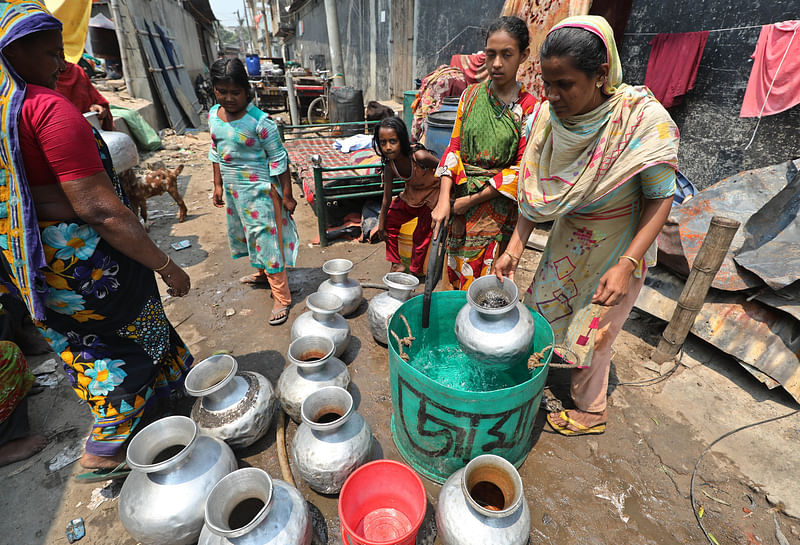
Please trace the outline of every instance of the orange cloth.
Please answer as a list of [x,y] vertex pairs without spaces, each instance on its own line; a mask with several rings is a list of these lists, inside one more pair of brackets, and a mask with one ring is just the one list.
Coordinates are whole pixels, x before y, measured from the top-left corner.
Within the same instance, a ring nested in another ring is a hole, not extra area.
[[272,293],[273,299],[284,307],[289,307],[291,303],[291,294],[286,269],[278,273],[274,273],[268,274],[269,283]]
[[[291,293],[285,267],[281,272],[275,273],[269,273],[268,277],[273,299],[283,307],[288,308],[291,304]],[[274,210],[279,211],[283,209],[282,199],[274,185],[271,187],[270,196],[273,202]],[[278,234],[277,235],[278,240],[282,240],[282,222],[276,222]]]

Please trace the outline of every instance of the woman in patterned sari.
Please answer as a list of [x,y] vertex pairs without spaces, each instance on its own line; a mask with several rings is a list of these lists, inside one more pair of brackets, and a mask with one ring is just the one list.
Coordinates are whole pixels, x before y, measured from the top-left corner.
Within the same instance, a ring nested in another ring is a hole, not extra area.
[[486,60],[490,76],[489,81],[472,85],[462,94],[452,135],[436,173],[441,179],[438,203],[432,213],[434,239],[438,236],[440,225],[447,222],[449,228],[447,270],[448,279],[453,289],[467,289],[474,279],[490,273],[495,259],[501,254],[511,235],[517,216],[517,190],[518,164],[525,147],[522,128],[527,116],[534,108],[536,101],[516,80],[517,67],[529,55],[527,26],[520,18],[503,16],[489,26],[486,47]]
[[121,475],[125,457],[124,444],[158,393],[168,393],[179,384],[193,359],[165,316],[153,272],[158,271],[174,296],[184,296],[190,288],[188,275],[153,244],[132,212],[127,208],[105,144],[68,100],[53,89],[64,64],[60,23],[37,1],[0,2],[0,82],[2,131],[9,136],[2,141],[2,178],[0,186],[0,242],[3,276],[13,283],[54,350],[60,354],[76,394],[87,402],[95,419],[80,464],[97,472],[83,474],[91,479]]
[[35,378],[28,367],[22,351],[15,343],[5,340],[0,340],[0,467],[25,459],[42,450],[47,444],[47,438],[43,435],[30,433],[28,415],[27,395],[34,383]]
[[594,15],[567,18],[552,29],[541,49],[542,75],[548,100],[542,103],[530,117],[528,143],[521,165],[519,192],[520,218],[505,253],[496,264],[497,275],[512,276],[535,222],[555,221],[539,265],[525,297],[526,304],[543,315],[553,328],[558,355],[572,365],[571,395],[577,409],[548,414],[547,420],[556,432],[566,435],[598,434],[605,432],[608,417],[606,402],[612,345],[634,304],[648,267],[655,264],[655,240],[669,213],[674,192],[677,163],[678,129],[666,111],[646,88],[625,85],[612,31],[605,19]]

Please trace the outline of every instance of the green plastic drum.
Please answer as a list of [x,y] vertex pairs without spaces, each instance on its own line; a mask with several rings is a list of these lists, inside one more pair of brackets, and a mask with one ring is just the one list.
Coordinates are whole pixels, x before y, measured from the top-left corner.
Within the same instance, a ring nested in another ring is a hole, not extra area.
[[406,125],[410,134],[413,117],[412,106],[418,95],[419,90],[410,90],[408,91],[404,91],[403,96],[403,119]]
[[[394,441],[403,457],[417,472],[438,483],[442,483],[453,473],[479,454],[498,454],[519,468],[532,446],[532,431],[544,388],[549,365],[539,367],[529,372],[531,378],[512,387],[482,392],[458,390],[436,382],[402,359],[393,332],[403,339],[409,333],[401,317],[405,317],[415,338],[411,346],[403,348],[411,358],[438,345],[457,345],[454,329],[455,316],[466,301],[466,293],[462,291],[433,292],[430,315],[430,326],[426,331],[421,327],[423,296],[418,296],[404,303],[395,313],[389,323],[389,362],[393,410],[391,426]],[[553,345],[553,333],[547,321],[538,313],[532,312],[535,324],[535,332],[529,354],[540,351]],[[553,350],[549,347],[541,361],[549,363]]]

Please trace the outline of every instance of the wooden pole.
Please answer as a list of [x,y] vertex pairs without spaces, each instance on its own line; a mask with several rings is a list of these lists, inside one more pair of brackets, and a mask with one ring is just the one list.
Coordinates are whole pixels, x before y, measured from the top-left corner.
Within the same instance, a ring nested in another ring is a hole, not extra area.
[[250,24],[250,20],[248,16],[248,11],[247,0],[243,0],[243,4],[244,16],[247,29],[248,33],[249,41],[250,53],[256,53],[256,48],[253,39],[252,32],[252,28]]
[[261,0],[261,4],[263,15],[264,31],[265,35],[266,57],[272,57],[271,40],[267,20],[268,16],[271,21],[271,12],[272,11],[268,12],[265,4],[265,0]]
[[651,359],[656,363],[663,363],[672,359],[678,354],[705,300],[708,291],[727,253],[733,238],[740,225],[738,221],[715,215],[711,221],[703,243],[695,259],[688,278],[678,301],[674,312]]

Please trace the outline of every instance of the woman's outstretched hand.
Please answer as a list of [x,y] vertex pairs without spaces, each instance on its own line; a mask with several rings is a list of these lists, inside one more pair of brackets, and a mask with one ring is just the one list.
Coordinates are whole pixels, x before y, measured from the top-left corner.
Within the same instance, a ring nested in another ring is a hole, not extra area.
[[190,288],[190,279],[187,273],[178,265],[171,261],[167,267],[159,273],[168,287],[167,293],[171,296],[176,297],[182,297],[186,295]]
[[595,293],[592,298],[592,302],[603,306],[613,306],[619,304],[624,298],[628,292],[631,275],[634,270],[633,264],[627,260],[622,260],[610,268],[601,278]]
[[494,263],[494,273],[502,282],[504,276],[512,280],[514,279],[515,271],[520,261],[509,254],[505,252],[500,255]]

